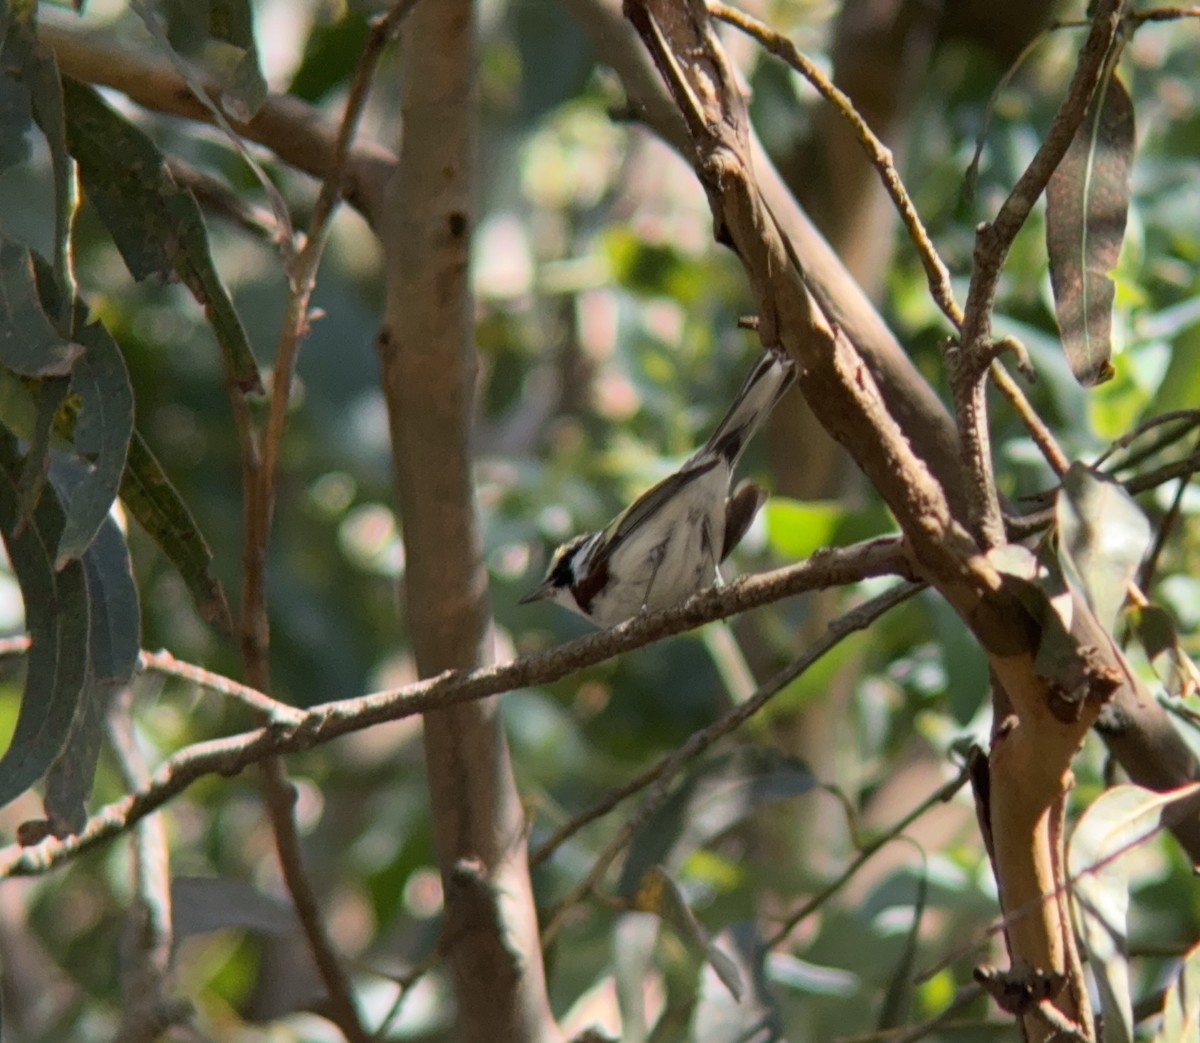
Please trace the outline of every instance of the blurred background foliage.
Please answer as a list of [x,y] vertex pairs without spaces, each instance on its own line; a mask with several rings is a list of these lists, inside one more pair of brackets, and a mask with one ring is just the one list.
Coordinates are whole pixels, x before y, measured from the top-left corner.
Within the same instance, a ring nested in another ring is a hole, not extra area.
[[[713,244],[708,209],[690,170],[624,112],[619,89],[563,6],[534,0],[482,2],[480,185],[474,252],[478,351],[478,493],[501,660],[583,634],[586,624],[549,606],[516,607],[557,541],[602,523],[703,441],[753,361],[754,337],[736,324],[752,307],[736,260]],[[683,806],[667,833],[693,828],[704,842],[680,853],[677,880],[717,946],[737,951],[737,925],[757,918],[764,936],[841,872],[861,847],[958,772],[953,750],[987,735],[986,667],[960,624],[936,598],[920,597],[846,643],[784,691],[735,741],[778,751],[745,771],[755,797],[711,836],[708,805]],[[390,501],[389,444],[372,343],[381,307],[380,253],[363,221],[343,207],[314,300],[323,313],[304,346],[284,454],[270,573],[273,672],[280,696],[302,706],[407,682],[414,676],[394,586],[406,563]],[[1040,217],[1020,236],[1003,282],[996,324],[1027,344],[1040,376],[1031,396],[1070,453],[1089,460],[1147,415],[1200,403],[1200,53],[1192,25],[1144,27],[1121,62],[1140,124],[1134,202],[1118,279],[1116,380],[1088,394],[1073,383],[1057,344]],[[961,791],[886,847],[772,953],[766,968],[780,1026],[792,1041],[860,1038],[878,1028],[919,1021],[947,1007],[979,961],[997,958],[994,886],[967,794]],[[707,723],[801,650],[819,621],[861,600],[874,586],[792,600],[502,700],[533,843]],[[405,720],[291,759],[309,863],[336,943],[349,959],[372,1024],[382,1024],[401,978],[434,948],[439,899],[417,722]],[[208,778],[168,807],[178,935],[177,990],[196,1004],[202,1036],[222,1040],[332,1039],[329,1024],[306,1012],[318,987],[285,902],[253,782]],[[133,283],[86,204],[76,236],[81,290],[123,348],[136,393],[138,425],[200,522],[227,592],[238,591],[241,505],[237,446],[212,333],[181,287]],[[1008,62],[977,42],[943,40],[913,98],[905,178],[960,288],[969,272],[975,224],[993,212],[1034,151],[1070,72],[1080,30],[1045,37],[992,105],[989,98]],[[119,840],[53,874],[0,888],[6,1029],[12,1040],[110,1039],[119,1018],[123,917],[130,890],[129,847]],[[549,952],[552,1002],[569,1029],[612,1022],[619,995],[630,1039],[638,1007],[654,1039],[720,1039],[722,997],[696,953],[668,931],[592,900],[570,918]],[[296,93],[336,120],[374,5],[323,0],[258,0],[254,6],[261,60],[271,89]],[[835,490],[814,499],[775,498],[735,557],[733,571],[763,569],[831,545],[890,530],[884,509],[835,456]],[[1161,989],[1171,956],[1197,939],[1200,903],[1187,863],[1167,838],[1141,850],[1133,910],[1139,996]],[[200,621],[173,569],[135,527],[129,534],[143,606],[143,644],[236,676],[236,649]],[[214,252],[262,364],[269,366],[285,297],[278,256],[270,244],[210,215]],[[740,40],[729,41],[751,87],[756,124],[780,165],[814,147],[818,103],[799,79]],[[243,712],[186,685],[141,678],[134,715],[149,759],[248,724]],[[912,249],[898,236],[878,305],[925,375],[945,389],[938,342],[947,333]],[[262,205],[260,188],[217,132],[143,112],[114,97],[168,151]],[[6,232],[48,253],[53,217],[44,146],[30,139],[28,161],[0,176],[0,221]],[[1154,590],[1195,646],[1200,498],[1188,490]],[[1014,499],[1051,487],[1052,479],[1021,425],[998,404],[992,438],[1002,490]],[[624,819],[620,811],[584,829],[535,871],[539,903],[550,907],[584,872]],[[384,1033],[390,1039],[450,1039],[448,990],[436,965],[409,992]],[[821,0],[771,0],[753,7],[818,61],[827,62],[837,5]],[[957,1042],[1008,1038],[1014,1029],[978,999],[927,1038]],[[746,473],[804,474],[809,449],[775,432],[747,453]],[[394,145],[399,114],[390,56],[378,77],[363,132]],[[85,22],[150,46],[120,0],[90,0]],[[260,158],[302,219],[314,199],[314,184],[265,155]],[[1100,790],[1107,768],[1098,743],[1079,758],[1079,806]],[[990,103],[993,109],[972,198],[963,180]],[[22,631],[19,594],[9,579],[0,612],[9,631]],[[39,810],[30,796],[3,811],[5,833]],[[11,675],[0,698],[0,717],[12,727],[20,685]],[[124,787],[104,760],[95,799],[114,799]],[[1156,522],[1175,493],[1170,486],[1139,498]],[[729,770],[727,749],[696,764],[692,777]],[[800,772],[812,785],[772,792],[771,780]]]

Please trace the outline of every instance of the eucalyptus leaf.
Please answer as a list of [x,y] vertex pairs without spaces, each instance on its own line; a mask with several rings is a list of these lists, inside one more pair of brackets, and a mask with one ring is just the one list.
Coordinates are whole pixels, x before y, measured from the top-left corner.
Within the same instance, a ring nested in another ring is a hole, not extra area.
[[107,517],[120,487],[129,444],[133,433],[134,411],[133,391],[121,352],[104,327],[98,324],[89,324],[79,330],[76,335],[87,351],[72,370],[71,389],[78,397],[80,409],[75,419],[73,438],[76,450],[92,459],[87,474],[73,485],[68,503],[66,520],[56,557],[56,568],[84,553]]
[[1066,472],[1056,501],[1055,514],[1059,538],[1059,558],[1067,585],[1085,599],[1102,626],[1111,633],[1126,596],[1126,591],[1150,545],[1152,537],[1150,524],[1139,506],[1117,482],[1094,472],[1077,461]]
[[148,136],[104,102],[94,89],[67,79],[64,84],[67,113],[67,143],[79,166],[84,189],[114,240],[132,276],[139,281],[153,274],[165,279],[178,276],[204,308],[222,350],[229,379],[242,390],[261,392],[262,385],[256,362],[240,319],[212,261],[207,232],[198,206],[192,194],[178,187],[165,166],[164,157]]
[[20,527],[20,476],[24,465],[12,436],[0,431],[0,528],[22,592],[30,640],[26,678],[17,723],[10,744],[0,760],[0,804],[5,804],[21,794],[46,772],[65,744],[85,695],[89,642],[89,603],[84,567],[77,561],[69,562],[62,570],[54,570],[54,554],[61,535],[64,517],[57,495],[43,494],[31,516]]
[[1134,114],[1129,94],[1115,71],[1111,70],[1099,87],[1065,156],[1047,184],[1046,234],[1056,314],[1066,354],[1077,381],[1088,387],[1112,378],[1112,315],[1115,287],[1108,273],[1116,266],[1124,237],[1131,195],[1130,177],[1135,145]]
[[1115,786],[1104,793],[1085,810],[1071,836],[1067,853],[1077,930],[1089,954],[1105,1020],[1105,1039],[1111,1043],[1132,1043],[1134,1025],[1127,948],[1127,922],[1130,880],[1130,853],[1157,832],[1165,806],[1194,794],[1200,786],[1196,784],[1165,794],[1130,785]]
[[743,988],[741,975],[735,962],[721,950],[712,945],[689,906],[677,883],[662,866],[651,866],[639,881],[633,899],[634,907],[640,911],[651,912],[672,927],[681,940],[703,957],[735,1000],[741,1000]]
[[209,571],[212,553],[192,514],[136,428],[129,443],[125,469],[121,477],[120,496],[125,506],[163,551],[179,573],[204,619],[224,633],[232,633],[232,618],[222,587]]
[[635,835],[620,879],[619,894],[631,895],[650,867],[661,864],[669,871],[677,870],[686,856],[727,831],[764,804],[809,792],[818,783],[803,763],[772,748],[744,746],[727,755],[704,762]]
[[1192,947],[1184,958],[1177,975],[1168,987],[1164,999],[1161,1026],[1153,1038],[1153,1043],[1192,1043],[1200,1037],[1200,945]]
[[0,237],[0,364],[16,373],[29,377],[60,376],[68,374],[83,351],[83,347],[64,338],[44,310],[35,273],[35,260],[29,249],[9,239]]

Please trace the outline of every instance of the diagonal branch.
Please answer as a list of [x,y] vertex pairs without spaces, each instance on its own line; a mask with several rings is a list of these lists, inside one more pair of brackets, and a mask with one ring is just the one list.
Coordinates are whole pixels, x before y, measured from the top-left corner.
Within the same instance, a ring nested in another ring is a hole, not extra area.
[[62,840],[51,838],[30,848],[13,845],[0,850],[0,877],[42,873],[121,833],[203,777],[214,774],[233,775],[271,756],[300,752],[370,726],[500,694],[518,688],[550,683],[581,669],[670,636],[803,591],[850,583],[879,575],[910,575],[896,539],[885,539],[822,553],[805,562],[759,576],[747,576],[696,596],[679,606],[635,618],[624,624],[509,663],[470,670],[449,671],[403,688],[317,705],[300,712],[300,721],[276,724],[224,738],[197,743],[173,754],[155,771],[148,784],[94,813],[81,833]]

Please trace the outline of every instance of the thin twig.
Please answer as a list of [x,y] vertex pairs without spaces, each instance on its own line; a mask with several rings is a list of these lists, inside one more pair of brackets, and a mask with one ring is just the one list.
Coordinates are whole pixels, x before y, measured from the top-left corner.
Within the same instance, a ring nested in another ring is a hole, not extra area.
[[971,770],[965,765],[954,778],[950,780],[929,796],[888,830],[863,846],[856,857],[839,876],[788,918],[764,944],[768,950],[783,941],[797,925],[818,909],[842,889],[857,873],[861,866],[886,845],[897,838],[916,821],[935,805],[949,801],[969,780]]
[[[1142,590],[1148,590],[1153,582],[1161,556],[1164,551],[1168,536],[1178,523],[1181,516],[1183,499],[1190,483],[1190,475],[1180,477],[1170,506],[1157,527],[1153,546],[1145,558],[1139,571],[1137,583]],[[1200,453],[1200,443],[1195,450]]]
[[861,1035],[837,1037],[831,1043],[917,1043],[938,1030],[947,1031],[958,1027],[973,1028],[989,1026],[1011,1032],[1011,1022],[1000,1023],[993,1021],[954,1021],[954,1016],[978,1000],[983,994],[983,988],[976,983],[971,983],[960,990],[944,1009],[918,1025],[881,1030]]
[[1070,465],[1070,460],[1060,446],[1053,434],[1035,410],[1022,389],[999,360],[994,360],[990,368],[990,375],[993,382],[1010,403],[1051,469],[1059,477],[1063,477]]
[[184,680],[203,688],[239,701],[264,716],[268,723],[295,727],[299,727],[303,720],[303,711],[266,695],[256,689],[179,659],[167,650],[163,649],[155,652],[142,650],[139,655],[139,669],[144,672],[153,672]]
[[328,991],[329,1015],[352,1043],[370,1043],[372,1037],[363,1024],[347,976],[325,927],[316,894],[304,865],[295,815],[296,790],[286,777],[280,757],[270,757],[263,762],[262,769],[269,782],[264,788],[275,837],[278,857],[287,887],[321,977]]
[[[1168,424],[1181,422],[1181,426],[1176,430],[1161,433],[1147,452],[1151,454],[1180,439],[1185,434],[1200,424],[1200,409],[1181,409],[1167,412],[1153,416],[1139,423],[1134,429],[1115,439],[1094,463],[1094,467],[1098,468],[1117,452],[1127,449],[1136,440],[1146,434]],[[1114,466],[1112,470],[1123,469],[1146,457],[1142,456],[1135,461],[1131,460]]]
[[898,539],[889,538],[824,552],[807,561],[767,574],[741,577],[725,586],[700,593],[679,606],[637,617],[619,626],[580,638],[536,655],[469,671],[449,671],[402,688],[317,705],[306,710],[298,727],[274,725],[185,747],[160,764],[147,785],[98,810],[79,833],[64,839],[50,837],[26,848],[14,844],[0,850],[0,877],[43,873],[125,830],[200,779],[211,774],[233,775],[270,756],[299,752],[371,726],[529,686],[551,683],[579,670],[670,636],[807,590],[848,584],[877,575],[912,575]]
[[955,298],[949,272],[927,232],[894,164],[891,150],[878,138],[855,108],[850,98],[838,87],[786,37],[745,12],[715,0],[706,0],[710,15],[736,27],[754,38],[766,49],[802,75],[851,125],[869,161],[876,169],[912,240],[925,271],[931,295],[956,330],[962,325],[963,312]]
[[571,909],[593,889],[637,832],[668,798],[670,781],[690,763],[718,740],[736,729],[769,702],[773,697],[849,635],[865,628],[892,608],[902,603],[924,588],[924,584],[906,583],[894,587],[832,621],[824,635],[808,649],[762,686],[753,697],[735,708],[718,721],[696,733],[638,778],[639,787],[654,784],[642,804],[601,852],[587,874],[545,917],[543,944],[548,946],[558,933]]

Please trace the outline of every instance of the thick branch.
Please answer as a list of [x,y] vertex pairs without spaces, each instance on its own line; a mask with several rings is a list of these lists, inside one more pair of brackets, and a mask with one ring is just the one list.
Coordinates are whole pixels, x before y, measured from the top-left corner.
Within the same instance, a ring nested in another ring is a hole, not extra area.
[[[468,266],[473,204],[478,62],[473,0],[442,0],[417,5],[402,43],[402,150],[388,196],[388,219],[382,230],[388,276],[386,314],[377,342],[393,446],[393,474],[408,560],[403,585],[416,664],[422,676],[487,662],[491,654],[488,581],[473,493],[471,439],[476,363]],[[497,704],[482,701],[425,714],[424,735],[433,827],[445,902],[443,942],[454,977],[459,1038],[469,1041],[552,1041],[561,1038],[547,996],[527,854],[526,825]]]

